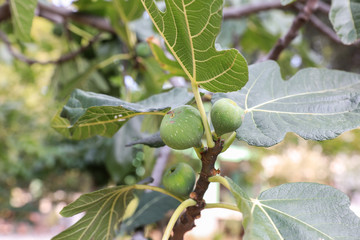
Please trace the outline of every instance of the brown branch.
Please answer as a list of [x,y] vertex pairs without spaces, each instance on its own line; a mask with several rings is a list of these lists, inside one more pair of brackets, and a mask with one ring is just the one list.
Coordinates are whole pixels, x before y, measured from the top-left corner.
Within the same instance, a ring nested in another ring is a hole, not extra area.
[[270,2],[258,4],[254,4],[246,6],[234,8],[235,7],[225,8],[224,7],[223,14],[224,19],[229,19],[240,18],[263,11],[265,11],[273,9],[282,9],[289,8],[289,6],[285,6],[281,5],[280,1],[273,1],[275,2]]
[[[335,43],[345,45],[340,39],[336,33],[328,26],[324,23],[318,18],[314,15],[313,14],[310,18],[309,22],[321,32],[327,36]],[[360,45],[360,40],[358,40],[351,44],[349,45]]]
[[19,52],[13,48],[11,43],[5,33],[0,30],[0,38],[5,44],[5,45],[12,56],[17,59],[30,65],[35,64],[47,65],[48,64],[59,64],[73,59],[82,52],[94,44],[100,37],[101,33],[98,34],[89,41],[87,45],[85,45],[74,51],[61,56],[57,60],[41,61],[29,58]]
[[[107,19],[90,15],[74,12],[65,8],[59,7],[52,5],[46,4],[39,2],[37,7],[36,14],[37,15],[44,18],[56,23],[62,23],[70,19],[76,22],[86,25],[91,26],[99,30],[112,33],[116,33],[115,32],[110,23]],[[0,6],[0,22],[11,18],[11,13],[10,8],[8,2]]]
[[200,217],[200,212],[204,209],[205,205],[205,201],[203,199],[204,194],[208,188],[209,184],[208,178],[217,174],[218,172],[214,166],[218,155],[220,154],[223,147],[223,142],[219,139],[215,144],[214,148],[210,148],[201,154],[202,167],[199,178],[196,185],[195,190],[189,196],[197,202],[196,206],[188,207],[184,214],[181,216],[179,221],[173,230],[174,234],[173,235],[172,240],[182,240],[185,233],[195,227],[194,220]]
[[300,12],[296,17],[293,22],[292,25],[286,35],[282,38],[280,38],[276,44],[267,56],[263,59],[261,60],[277,60],[282,51],[289,46],[292,41],[296,38],[300,29],[310,18],[313,12],[317,7],[318,0],[308,0],[306,4],[302,9]]
[[6,4],[1,5],[0,8],[0,22],[8,19],[11,17],[10,9],[9,4],[6,3]]

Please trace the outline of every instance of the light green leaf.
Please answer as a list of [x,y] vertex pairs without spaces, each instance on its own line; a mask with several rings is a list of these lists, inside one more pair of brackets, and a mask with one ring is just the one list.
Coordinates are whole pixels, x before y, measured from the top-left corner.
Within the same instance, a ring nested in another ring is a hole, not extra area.
[[153,0],[141,0],[144,6],[158,31],[165,41],[170,51],[181,66],[189,79],[207,90],[214,92],[227,92],[241,89],[247,81],[248,77],[247,63],[241,54],[235,49],[220,51],[215,50],[215,40],[220,30],[223,2],[222,0],[184,0],[180,1],[166,0],[166,12],[160,11]]
[[135,33],[130,30],[129,26],[129,22],[141,17],[145,9],[141,5],[140,0],[112,0],[112,5],[108,10],[108,16],[110,19],[112,25],[116,32],[122,39],[127,45],[130,49],[134,49],[136,42],[136,37]]
[[360,218],[355,215],[349,208],[350,202],[347,196],[338,190],[326,185],[314,183],[290,183],[281,185],[262,192],[257,199],[249,198],[231,179],[226,178],[230,186],[230,190],[234,196],[238,206],[243,213],[245,233],[244,240],[251,240],[255,239],[268,240],[300,239],[305,240],[319,239],[326,240],[354,240],[359,238],[360,234]]
[[166,56],[164,52],[159,45],[155,42],[154,38],[148,38],[147,41],[149,45],[153,55],[156,60],[164,70],[166,70],[171,74],[173,75],[186,77],[185,73],[178,62],[170,59]]
[[71,136],[72,139],[83,139],[98,135],[110,137],[114,135],[130,118],[140,115],[164,115],[170,108],[174,108],[185,104],[189,102],[193,99],[193,95],[183,88],[176,88],[168,92],[154,95],[147,99],[137,103],[129,103],[116,98],[100,94],[89,92],[85,92],[78,89],[74,91],[59,116],[54,116],[52,123],[53,128],[67,137]]
[[360,75],[351,73],[334,70],[310,68],[301,70],[297,74],[287,81],[283,81],[281,76],[279,67],[276,62],[270,61],[259,63],[249,67],[250,77],[248,84],[241,91],[224,94],[216,94],[213,99],[214,102],[219,98],[226,97],[231,98],[240,106],[245,109],[245,117],[241,126],[237,131],[237,139],[245,141],[251,145],[268,147],[279,143],[284,137],[287,132],[294,132],[305,139],[318,140],[333,139],[345,131],[360,127]]
[[281,0],[281,4],[284,6],[292,3],[296,1],[297,0]]
[[16,37],[21,41],[29,41],[31,40],[30,35],[32,23],[34,17],[35,11],[35,9],[37,5],[37,0],[26,0],[28,1],[20,0],[10,0],[10,8],[12,16],[12,20]]
[[331,7],[329,15],[330,20],[337,34],[340,38],[342,42],[346,44],[350,44],[354,42],[360,38],[360,4],[359,0],[332,0]]

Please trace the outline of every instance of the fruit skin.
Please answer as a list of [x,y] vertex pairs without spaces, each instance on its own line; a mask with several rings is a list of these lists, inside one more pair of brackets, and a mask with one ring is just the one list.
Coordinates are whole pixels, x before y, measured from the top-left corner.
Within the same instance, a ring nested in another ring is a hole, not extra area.
[[146,42],[142,42],[138,44],[137,44],[135,48],[135,49],[137,56],[143,57],[145,58],[150,56],[151,54],[151,50],[149,46]]
[[201,139],[204,133],[204,129],[199,111],[195,108],[189,105],[185,105],[174,109],[170,111],[166,114],[162,120],[160,127],[160,135],[165,144],[174,149],[180,150],[185,149],[192,147],[201,147]]
[[213,125],[216,135],[220,136],[226,133],[233,132],[241,126],[244,115],[244,110],[237,105],[233,100],[226,98],[222,98],[214,103],[211,110],[211,121]]
[[185,197],[189,195],[192,191],[194,187],[196,179],[196,175],[193,169],[189,164],[182,162],[181,162],[172,166],[166,170],[163,176],[162,181],[163,184],[166,190],[167,190],[173,194],[180,197]]

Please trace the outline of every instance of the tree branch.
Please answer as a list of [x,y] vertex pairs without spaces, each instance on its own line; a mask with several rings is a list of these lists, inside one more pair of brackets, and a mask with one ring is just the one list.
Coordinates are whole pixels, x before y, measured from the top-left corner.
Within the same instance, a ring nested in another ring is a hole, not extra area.
[[292,41],[296,38],[300,29],[310,18],[313,12],[317,7],[318,0],[308,0],[306,4],[294,20],[291,27],[287,33],[283,38],[280,38],[274,47],[267,56],[263,59],[261,60],[277,60],[279,56],[284,49],[289,46]]
[[[74,12],[65,8],[59,7],[52,5],[46,4],[39,2],[37,7],[36,14],[37,15],[53,22],[61,24],[70,19],[76,22],[90,26],[91,26],[101,31],[109,32],[112,33],[116,33],[107,19],[90,15]],[[10,8],[8,2],[0,6],[0,22],[11,18],[11,13]]]
[[225,19],[229,19],[240,18],[263,11],[274,9],[282,9],[289,8],[289,6],[285,6],[281,5],[280,1],[273,1],[275,2],[270,2],[258,4],[254,4],[246,6],[235,8],[234,7],[228,8],[224,8],[223,13],[224,20]]
[[200,212],[204,209],[205,205],[205,200],[204,202],[203,197],[210,183],[208,180],[209,177],[217,175],[218,173],[214,166],[218,155],[221,153],[223,146],[223,141],[219,140],[215,142],[214,148],[210,148],[205,151],[201,153],[202,168],[200,174],[200,176],[196,184],[195,190],[189,196],[197,202],[196,206],[188,207],[185,213],[181,216],[179,221],[177,225],[173,229],[174,234],[173,235],[172,240],[182,240],[185,233],[195,227],[194,220],[200,217]]
[[[334,43],[345,45],[340,39],[335,32],[318,18],[314,15],[312,15],[309,20],[309,22],[321,32],[330,38]],[[351,44],[352,45],[360,45],[360,40],[358,40]]]
[[41,61],[29,58],[19,52],[12,47],[11,43],[5,33],[0,30],[0,38],[5,44],[8,50],[13,57],[17,59],[30,65],[35,64],[47,65],[48,64],[59,64],[73,59],[82,52],[91,46],[100,38],[101,33],[98,34],[89,41],[87,45],[85,45],[74,51],[66,54],[55,60],[43,61]]

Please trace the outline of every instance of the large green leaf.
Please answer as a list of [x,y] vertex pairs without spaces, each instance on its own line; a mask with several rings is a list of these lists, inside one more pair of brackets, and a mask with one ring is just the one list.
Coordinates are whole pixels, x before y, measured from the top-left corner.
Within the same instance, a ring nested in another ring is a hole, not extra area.
[[154,95],[147,99],[137,103],[129,103],[116,98],[100,94],[89,92],[85,92],[78,89],[73,92],[70,98],[60,114],[54,117],[52,121],[52,127],[65,136],[74,139],[85,139],[96,135],[100,135],[109,137],[116,133],[130,118],[140,115],[163,115],[171,108],[183,105],[189,102],[193,99],[193,95],[183,88],[176,88],[168,92]]
[[[64,231],[52,238],[54,240],[66,239],[67,240],[87,240],[91,239],[102,240],[113,240],[115,233],[124,222],[127,219],[133,215],[139,207],[144,211],[148,211],[148,205],[139,203],[135,195],[139,194],[139,190],[151,189],[156,191],[160,191],[162,193],[151,193],[152,196],[157,196],[157,199],[168,199],[168,197],[175,197],[175,196],[160,188],[154,189],[153,187],[145,185],[131,185],[127,186],[121,186],[103,189],[94,192],[81,195],[78,199],[64,208],[60,213],[63,217],[70,217],[80,213],[85,212],[85,215],[76,223]],[[171,207],[174,207],[174,203],[179,202],[179,200],[171,199],[172,204]],[[158,197],[161,195],[166,196],[167,197]],[[150,210],[150,213],[155,211],[157,210]],[[153,208],[153,205],[149,205]],[[168,194],[168,196],[163,194]]]
[[35,13],[35,9],[37,5],[37,0],[26,0],[28,1],[20,0],[10,0],[10,7],[12,16],[12,20],[16,37],[21,41],[31,41],[30,34],[33,18]]
[[113,239],[115,229],[122,220],[129,202],[134,198],[133,191],[135,186],[120,186],[118,187],[104,189],[83,195],[75,201],[64,208],[60,213],[63,217],[70,217],[82,212],[86,211],[86,213],[78,222],[59,234],[52,239],[54,240],[61,240],[59,239],[73,240],[104,239],[108,240]]
[[247,84],[241,91],[224,94],[216,94],[213,99],[215,101],[220,98],[225,97],[231,98],[245,109],[245,117],[241,126],[237,131],[237,139],[246,141],[251,145],[268,147],[279,143],[284,137],[287,132],[294,132],[305,139],[320,140],[332,139],[345,131],[360,127],[360,75],[334,70],[310,68],[299,71],[297,74],[287,81],[282,80],[279,67],[276,62],[269,61],[249,66],[250,78]]
[[241,89],[247,81],[248,77],[247,63],[241,54],[235,49],[220,51],[215,50],[215,39],[219,32],[222,18],[222,0],[184,0],[180,1],[166,0],[166,12],[160,11],[153,0],[141,0],[144,6],[158,31],[164,39],[169,49],[183,69],[189,79],[207,90],[214,92],[227,92]]
[[332,0],[331,7],[329,15],[330,20],[337,34],[340,38],[342,42],[346,44],[350,44],[354,42],[360,38],[360,0]]
[[257,199],[249,198],[231,179],[226,178],[230,186],[230,190],[236,199],[237,205],[244,215],[245,240],[274,240],[293,239],[310,240],[315,239],[330,240],[338,240],[342,239],[351,240],[359,239],[360,233],[360,219],[349,208],[350,202],[347,196],[340,191],[329,186],[315,183],[290,183],[281,185],[262,192]]

